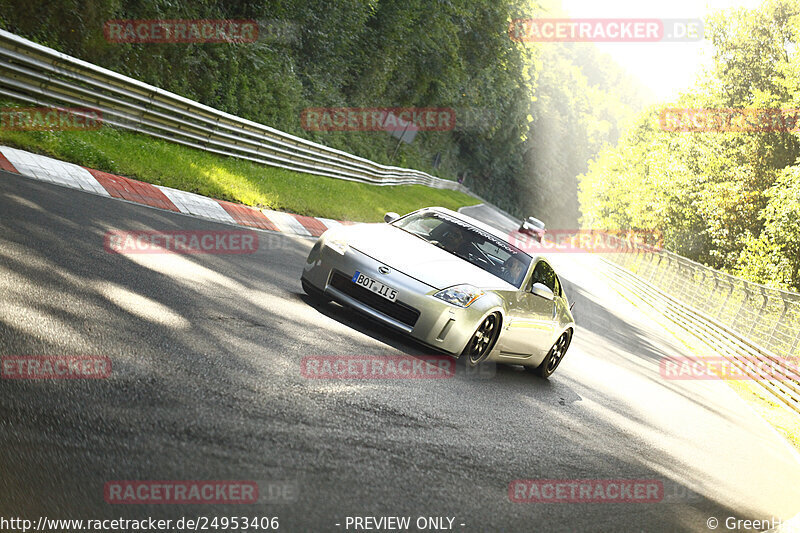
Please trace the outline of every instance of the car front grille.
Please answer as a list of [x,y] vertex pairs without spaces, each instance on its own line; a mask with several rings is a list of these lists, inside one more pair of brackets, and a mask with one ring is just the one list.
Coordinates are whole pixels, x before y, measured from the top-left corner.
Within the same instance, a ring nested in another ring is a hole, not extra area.
[[339,272],[335,271],[332,274],[329,285],[365,305],[410,327],[414,326],[419,318],[420,312],[416,309],[403,303],[398,301],[392,302],[382,297],[363,287],[352,282],[351,278],[344,275]]

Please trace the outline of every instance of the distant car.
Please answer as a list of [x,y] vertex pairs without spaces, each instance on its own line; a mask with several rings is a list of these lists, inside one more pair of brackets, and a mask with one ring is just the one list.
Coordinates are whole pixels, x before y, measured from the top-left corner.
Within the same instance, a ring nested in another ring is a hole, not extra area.
[[536,238],[538,242],[542,242],[545,232],[545,224],[537,218],[529,217],[522,222],[519,231],[522,233],[528,234]]
[[301,278],[303,289],[310,296],[339,302],[394,328],[427,345],[456,356],[466,356],[467,364],[473,366],[485,361],[523,365],[546,378],[555,371],[569,347],[574,329],[574,319],[560,281],[552,267],[544,258],[527,254],[508,242],[508,235],[467,216],[443,208],[433,207],[419,210],[402,217],[395,213],[386,213],[386,223],[335,227],[325,232],[311,248]]

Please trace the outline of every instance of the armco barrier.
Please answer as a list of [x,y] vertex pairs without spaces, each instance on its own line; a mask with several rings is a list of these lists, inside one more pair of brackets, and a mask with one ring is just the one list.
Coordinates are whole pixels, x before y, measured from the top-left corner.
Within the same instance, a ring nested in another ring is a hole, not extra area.
[[800,356],[800,294],[779,290],[747,281],[729,274],[715,270],[670,252],[640,248],[635,253],[619,254],[607,257],[682,303],[704,311],[708,316],[728,329],[774,353],[787,357]]
[[291,135],[258,123],[229,114],[43,46],[0,29],[0,95],[28,104],[61,107],[91,107],[101,112],[106,124],[214,153],[252,161],[266,165],[328,177],[378,185],[402,185],[417,184],[435,188],[456,190],[470,194],[469,190],[458,183],[433,176],[417,170],[381,165],[366,159]]
[[[797,352],[800,335],[800,295],[755,284],[715,270],[672,253],[640,246],[634,252],[602,254],[608,278],[654,308],[679,326],[701,339],[757,383],[770,395],[796,412],[800,414],[800,385],[784,364],[787,359],[797,364],[800,360]],[[778,376],[765,374],[762,370],[747,363],[752,361],[770,363],[779,370]],[[764,300],[753,309],[749,308],[756,294]],[[506,214],[516,225],[522,222]]]
[[[677,324],[697,336],[723,356],[772,395],[793,410],[800,414],[800,385],[789,370],[784,367],[782,358],[758,346],[743,336],[727,327],[705,313],[682,302],[655,287],[641,278],[611,261],[606,260],[609,276]],[[758,368],[748,364],[751,360],[773,363],[772,368],[783,370],[777,375],[768,375]]]

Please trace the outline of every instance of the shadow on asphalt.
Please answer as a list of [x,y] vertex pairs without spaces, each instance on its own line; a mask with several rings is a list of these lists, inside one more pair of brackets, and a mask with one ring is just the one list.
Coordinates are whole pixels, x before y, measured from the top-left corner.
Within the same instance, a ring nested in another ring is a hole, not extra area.
[[[666,456],[658,468],[638,455],[633,437],[612,425],[596,421],[583,409],[589,390],[558,372],[548,381],[513,366],[497,365],[488,379],[471,379],[459,362],[464,378],[434,383],[330,384],[305,382],[299,375],[299,357],[342,350],[352,354],[374,353],[376,341],[404,354],[427,355],[430,350],[375,322],[366,322],[346,308],[313,303],[300,294],[299,278],[310,243],[301,244],[287,238],[263,238],[264,245],[254,256],[206,255],[170,257],[175,270],[103,250],[103,235],[110,230],[231,229],[221,225],[7,175],[0,175],[0,272],[6,313],[0,314],[0,351],[4,354],[108,355],[114,363],[112,378],[91,383],[8,380],[0,388],[0,472],[0,515],[47,514],[66,517],[196,513],[196,508],[109,507],[101,498],[104,479],[270,479],[276,476],[305,476],[312,487],[280,512],[294,517],[294,529],[320,530],[324,517],[376,513],[452,513],[492,531],[515,530],[543,522],[550,530],[607,530],[642,529],[670,531],[685,529],[688,516],[729,513],[745,518],[746,514],[715,503],[711,491],[698,502],[646,507],[618,505],[545,506],[512,504],[508,499],[508,482],[521,478],[659,477],[667,470],[677,480],[690,475]],[[580,326],[635,355],[607,354],[620,364],[657,376],[651,365],[662,355],[646,333],[634,328],[573,285]],[[305,313],[311,304],[321,315],[363,335],[344,334],[316,327]],[[628,418],[633,415],[601,395],[592,400]],[[204,505],[203,513],[224,516],[230,508]],[[249,513],[275,511],[275,506],[255,505]],[[624,442],[621,447],[603,447],[601,438]],[[467,494],[478,494],[480,504],[471,505]],[[649,420],[636,419],[637,424],[653,427]]]

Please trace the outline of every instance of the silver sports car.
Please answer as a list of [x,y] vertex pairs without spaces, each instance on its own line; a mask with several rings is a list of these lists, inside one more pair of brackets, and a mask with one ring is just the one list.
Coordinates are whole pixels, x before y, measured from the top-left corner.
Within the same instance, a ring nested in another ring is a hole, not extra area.
[[559,278],[545,258],[529,255],[512,245],[501,232],[467,216],[439,207],[420,209],[401,217],[395,213],[386,213],[385,223],[334,227],[322,235],[310,251],[301,279],[304,291],[311,296],[339,302],[406,333],[418,341],[455,356],[465,355],[470,366],[486,361],[523,365],[543,377],[549,377],[556,369],[569,347],[574,329],[574,320]]

